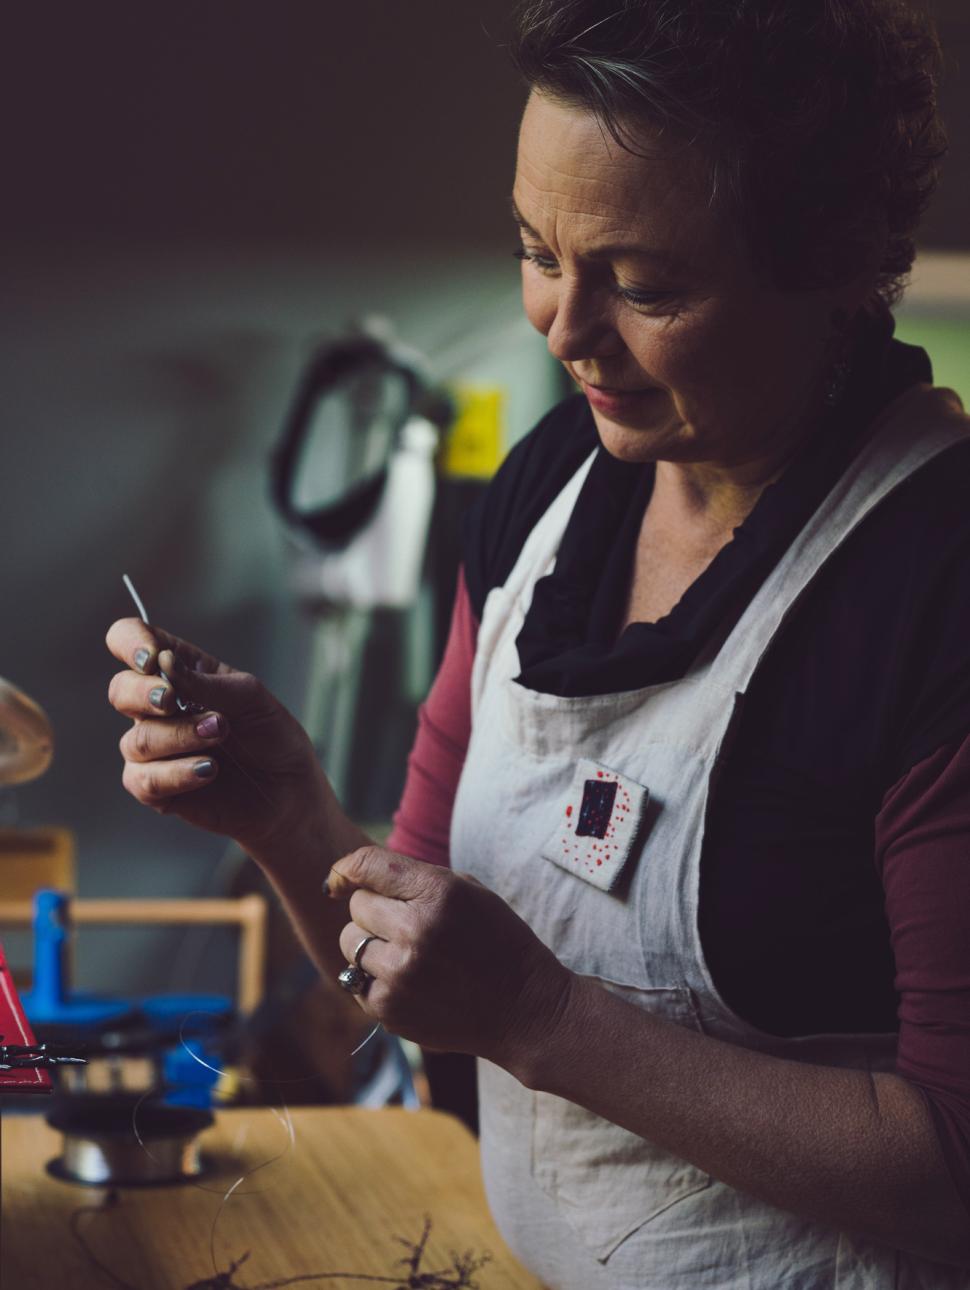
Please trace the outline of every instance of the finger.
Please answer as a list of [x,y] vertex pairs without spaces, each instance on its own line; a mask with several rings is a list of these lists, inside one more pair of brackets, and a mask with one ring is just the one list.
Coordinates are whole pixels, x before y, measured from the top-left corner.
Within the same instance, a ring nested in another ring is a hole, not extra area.
[[125,760],[143,763],[190,754],[218,745],[228,733],[229,727],[224,717],[212,712],[186,718],[139,720],[120,739],[120,749]]
[[382,937],[385,941],[403,944],[410,940],[415,919],[406,902],[400,899],[381,895],[364,888],[359,888],[353,891],[349,904],[349,915],[356,924]]
[[180,659],[191,669],[210,672],[231,670],[227,666],[189,642],[185,641],[154,625],[147,625],[138,618],[123,618],[114,622],[108,630],[106,637],[106,645],[115,658],[138,671],[148,673],[156,671],[158,652],[167,649],[175,651]]
[[266,688],[251,674],[224,668],[216,672],[207,671],[204,666],[194,667],[187,665],[179,654],[163,649],[158,656],[158,667],[172,684],[180,699],[221,713],[234,720],[271,715],[278,712],[278,705]]
[[157,810],[170,809],[177,797],[183,794],[196,791],[212,782],[218,773],[218,762],[213,758],[199,758],[195,757],[141,764],[134,762],[126,762],[122,779],[125,788],[136,800]]
[[346,899],[356,888],[363,888],[400,900],[412,900],[427,894],[436,885],[451,876],[441,867],[408,857],[374,846],[361,848],[341,859],[331,868],[328,878],[328,892],[337,899]]
[[158,676],[143,676],[130,671],[116,673],[111,679],[108,690],[109,701],[114,708],[125,716],[132,718],[139,718],[172,714],[175,708],[175,692],[173,687]]
[[106,635],[106,645],[115,658],[142,673],[153,673],[156,668],[159,645],[152,629],[138,618],[123,618],[112,623]]
[[[362,951],[357,965],[373,977],[379,977],[388,970],[398,954],[384,939],[370,940]],[[340,950],[349,964],[353,964],[358,947],[365,938],[375,934],[352,921],[342,929],[339,939]]]

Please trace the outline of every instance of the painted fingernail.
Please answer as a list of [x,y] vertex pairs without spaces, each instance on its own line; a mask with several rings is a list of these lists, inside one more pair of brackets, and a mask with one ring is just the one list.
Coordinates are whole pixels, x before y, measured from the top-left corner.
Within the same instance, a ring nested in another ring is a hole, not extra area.
[[322,893],[326,896],[330,896],[329,878],[324,878],[321,885]]
[[161,709],[165,703],[166,696],[168,692],[167,688],[163,686],[159,686],[152,689],[149,694],[149,699],[152,704]]
[[211,760],[205,760],[196,763],[193,768],[193,773],[198,777],[203,779],[211,777],[215,772],[215,762]]
[[147,663],[151,656],[151,651],[144,647],[137,649],[134,658],[134,662],[138,671],[143,672]]
[[185,666],[176,653],[172,650],[167,650],[160,653],[159,657],[160,662],[164,661],[166,669],[174,673],[184,673],[186,670]]
[[210,739],[218,736],[223,733],[224,725],[222,718],[217,714],[209,714],[196,724],[195,730],[198,735],[202,738]]

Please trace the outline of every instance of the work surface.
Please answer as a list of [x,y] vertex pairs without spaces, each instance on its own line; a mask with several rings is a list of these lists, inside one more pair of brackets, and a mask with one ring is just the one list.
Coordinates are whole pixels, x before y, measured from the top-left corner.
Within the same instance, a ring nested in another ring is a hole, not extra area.
[[[456,1119],[431,1111],[302,1108],[291,1111],[295,1142],[272,1109],[223,1110],[201,1141],[211,1171],[192,1185],[119,1190],[113,1206],[106,1189],[68,1185],[49,1176],[43,1166],[60,1151],[61,1138],[37,1116],[5,1116],[2,1126],[2,1219],[0,1265],[2,1290],[251,1290],[294,1285],[350,1290],[368,1285],[409,1286],[408,1247],[418,1246],[428,1216],[432,1225],[417,1274],[439,1272],[442,1281],[410,1281],[414,1286],[479,1286],[481,1290],[539,1290],[539,1283],[511,1258],[489,1216],[480,1179],[477,1142]],[[453,1259],[466,1253],[492,1256],[482,1268],[463,1278]],[[240,1176],[263,1165],[224,1201],[224,1194]],[[214,1278],[246,1254],[250,1256],[228,1277]]]

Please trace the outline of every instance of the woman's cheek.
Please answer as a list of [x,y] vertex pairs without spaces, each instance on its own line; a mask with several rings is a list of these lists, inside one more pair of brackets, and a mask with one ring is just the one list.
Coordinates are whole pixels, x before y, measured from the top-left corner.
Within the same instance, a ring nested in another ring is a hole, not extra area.
[[686,324],[677,316],[639,317],[620,331],[623,341],[641,371],[657,384],[674,390],[692,377],[696,378],[699,360],[703,361],[708,349],[696,325]]

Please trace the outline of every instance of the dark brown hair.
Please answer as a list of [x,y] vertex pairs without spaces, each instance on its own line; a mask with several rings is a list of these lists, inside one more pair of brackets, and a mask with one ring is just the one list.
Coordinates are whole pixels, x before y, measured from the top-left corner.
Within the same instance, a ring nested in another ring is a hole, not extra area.
[[531,87],[562,102],[594,111],[619,144],[634,149],[635,126],[645,124],[668,139],[699,146],[710,163],[710,197],[742,230],[756,262],[778,286],[795,289],[834,285],[871,271],[877,294],[890,305],[899,300],[915,255],[914,231],[934,189],[946,139],[935,101],[941,54],[932,23],[924,13],[902,0],[524,0],[519,9],[513,59]]

